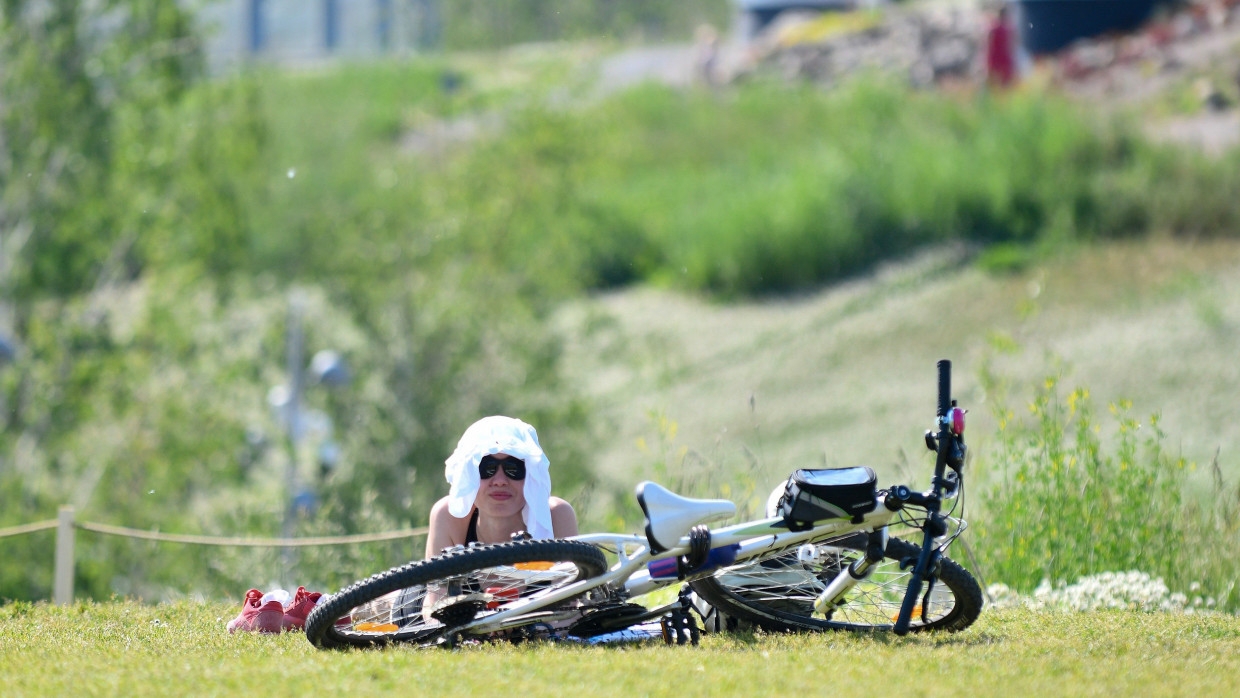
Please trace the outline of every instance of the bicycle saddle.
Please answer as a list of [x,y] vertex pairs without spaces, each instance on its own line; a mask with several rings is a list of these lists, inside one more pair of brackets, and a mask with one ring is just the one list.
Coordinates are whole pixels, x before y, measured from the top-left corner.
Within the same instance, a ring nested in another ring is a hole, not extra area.
[[636,496],[646,518],[646,536],[654,553],[658,553],[673,547],[696,525],[712,520],[733,517],[736,513],[736,504],[727,500],[707,500],[682,497],[651,481],[644,481],[636,487]]

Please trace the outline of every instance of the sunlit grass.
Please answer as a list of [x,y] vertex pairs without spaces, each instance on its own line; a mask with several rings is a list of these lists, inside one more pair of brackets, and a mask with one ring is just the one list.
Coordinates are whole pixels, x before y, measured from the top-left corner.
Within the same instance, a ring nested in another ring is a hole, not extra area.
[[321,652],[299,635],[228,635],[223,624],[236,610],[224,605],[103,603],[59,608],[43,605],[0,606],[0,664],[6,695],[131,695],[375,695],[416,690],[419,695],[515,695],[785,696],[794,688],[814,695],[831,687],[872,686],[896,693],[933,696],[1062,693],[1073,695],[1230,695],[1240,688],[1240,620],[1234,617],[1104,612],[1067,614],[1012,610],[984,613],[976,625],[963,633],[896,638],[883,634],[761,635],[707,636],[698,648],[654,645],[589,649],[561,644],[481,646],[452,651],[396,648],[380,651]]

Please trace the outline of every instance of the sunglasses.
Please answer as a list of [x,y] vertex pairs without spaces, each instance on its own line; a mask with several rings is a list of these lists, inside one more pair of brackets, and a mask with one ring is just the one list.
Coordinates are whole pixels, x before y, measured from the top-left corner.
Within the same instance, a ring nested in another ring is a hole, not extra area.
[[526,473],[525,464],[523,460],[512,457],[501,459],[496,458],[492,455],[487,455],[482,458],[479,464],[479,474],[481,479],[486,480],[494,477],[501,467],[508,479],[516,481],[524,480]]

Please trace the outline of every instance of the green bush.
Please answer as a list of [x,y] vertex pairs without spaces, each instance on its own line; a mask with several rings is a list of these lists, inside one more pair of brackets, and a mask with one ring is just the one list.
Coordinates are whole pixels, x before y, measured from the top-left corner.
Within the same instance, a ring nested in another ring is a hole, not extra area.
[[989,484],[980,494],[982,514],[974,516],[976,555],[986,578],[1029,593],[1043,580],[1068,583],[1089,574],[1137,570],[1163,578],[1172,590],[1215,599],[1219,606],[1232,610],[1240,606],[1235,559],[1240,552],[1240,490],[1225,487],[1216,462],[1213,467],[1214,490],[1201,501],[1185,490],[1195,465],[1165,452],[1157,414],[1143,424],[1130,414],[1131,405],[1124,400],[1109,404],[1115,431],[1106,433],[1093,413],[1088,389],[1078,388],[1064,396],[1061,375],[1048,376],[1035,390],[1024,419],[1009,406],[1001,380],[986,371],[982,377],[999,425],[996,443],[983,457]]
[[[1227,191],[1240,172],[1236,165],[1145,143],[1134,126],[1118,119],[1097,126],[1074,105],[1041,95],[965,101],[937,94],[919,93],[877,78],[854,81],[830,92],[757,81],[723,92],[645,86],[619,94],[593,107],[567,111],[528,108],[489,144],[472,152],[443,180],[446,190],[472,192],[448,213],[491,210],[500,216],[472,222],[463,232],[473,249],[503,248],[515,239],[529,249],[521,230],[540,231],[536,247],[554,250],[560,287],[596,288],[634,277],[729,297],[803,290],[858,274],[877,263],[928,246],[956,240],[977,246],[1050,247],[1069,241],[1130,237],[1163,232],[1180,235],[1235,235],[1240,226]],[[620,275],[595,273],[598,249],[613,249],[620,255],[607,257],[607,268],[630,270]],[[549,277],[541,256],[527,254],[529,276]],[[1008,266],[1019,256],[1011,252],[986,263]],[[633,240],[607,248],[599,240]]]

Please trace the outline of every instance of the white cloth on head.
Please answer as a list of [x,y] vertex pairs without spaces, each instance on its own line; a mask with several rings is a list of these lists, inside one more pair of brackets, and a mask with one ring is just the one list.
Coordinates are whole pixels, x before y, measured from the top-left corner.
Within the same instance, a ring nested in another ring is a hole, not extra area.
[[548,460],[539,443],[536,431],[532,426],[518,419],[502,416],[490,416],[477,421],[466,430],[453,453],[446,461],[445,475],[450,487],[448,502],[449,512],[459,519],[469,515],[474,506],[480,485],[478,466],[483,457],[490,454],[503,453],[524,461],[526,470],[523,489],[525,504],[522,515],[528,533],[535,539],[554,538],[549,501],[551,490]]

